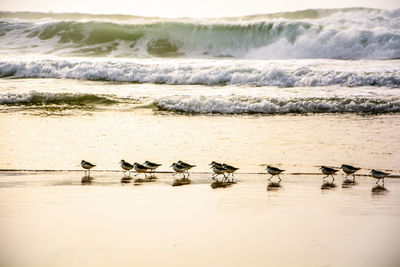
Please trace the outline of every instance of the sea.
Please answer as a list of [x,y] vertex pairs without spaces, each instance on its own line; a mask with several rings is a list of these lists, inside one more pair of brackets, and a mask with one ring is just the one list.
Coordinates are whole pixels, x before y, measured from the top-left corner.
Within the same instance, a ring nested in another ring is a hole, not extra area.
[[[70,110],[89,108],[104,109],[122,109],[136,107],[190,114],[303,114],[326,113],[391,114],[400,112],[400,9],[390,10],[363,8],[347,8],[343,9],[312,9],[300,11],[238,17],[196,19],[192,18],[181,18],[171,19],[125,15],[101,15],[68,13],[0,12],[0,78],[2,84],[0,94],[0,112],[41,109],[48,107]],[[18,86],[28,80],[31,86]]]

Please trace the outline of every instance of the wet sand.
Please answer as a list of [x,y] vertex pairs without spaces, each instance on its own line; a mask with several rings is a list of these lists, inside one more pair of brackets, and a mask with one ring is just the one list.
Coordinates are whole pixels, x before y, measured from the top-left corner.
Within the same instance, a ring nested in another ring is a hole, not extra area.
[[237,184],[224,188],[211,189],[211,174],[191,174],[191,185],[172,187],[172,174],[157,174],[157,181],[137,185],[133,181],[121,184],[122,172],[93,172],[91,183],[82,182],[82,172],[34,172],[0,172],[0,261],[2,266],[228,266],[399,266],[400,242],[398,238],[400,231],[400,179],[386,179],[386,192],[372,192],[376,181],[369,177],[357,177],[357,184],[342,188],[343,175],[336,175],[335,188],[322,190],[322,175],[282,175],[282,181],[279,187],[269,187],[267,181],[268,175],[248,174],[237,174]]

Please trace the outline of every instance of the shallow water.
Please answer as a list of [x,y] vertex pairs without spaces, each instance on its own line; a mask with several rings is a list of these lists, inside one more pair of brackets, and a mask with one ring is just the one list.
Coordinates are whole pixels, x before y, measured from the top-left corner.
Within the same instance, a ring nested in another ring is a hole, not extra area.
[[157,174],[157,181],[138,185],[133,183],[121,184],[122,173],[92,172],[93,183],[81,185],[82,172],[35,173],[17,172],[0,172],[0,262],[6,266],[70,266],[74,265],[97,266],[119,265],[124,266],[189,266],[263,266],[268,265],[293,266],[398,266],[400,209],[400,179],[386,179],[386,192],[372,193],[375,182],[372,178],[358,177],[357,184],[348,188],[341,188],[342,174],[336,177],[336,187],[328,190],[321,190],[322,176],[292,175],[282,175],[281,187],[269,191],[266,180],[268,175],[236,175],[238,183],[226,188],[211,189],[211,174],[191,174],[192,184],[179,187],[172,187],[172,174]]
[[19,112],[0,114],[0,124],[8,126],[0,128],[0,143],[3,153],[0,153],[0,169],[66,170],[71,169],[80,169],[80,161],[84,159],[97,164],[96,169],[119,170],[119,160],[124,159],[131,163],[149,160],[163,164],[159,170],[171,171],[170,165],[174,162],[181,160],[198,165],[193,171],[208,171],[211,160],[224,162],[240,168],[239,172],[254,173],[263,172],[267,164],[277,165],[291,173],[306,172],[319,173],[318,166],[325,165],[338,167],[344,163],[362,167],[361,173],[367,174],[372,168],[386,170],[394,174],[399,174],[400,144],[400,124],[399,115],[364,116],[350,115],[272,116],[192,116],[172,114],[155,113],[150,109],[140,109],[132,112],[74,112],[74,116],[40,116]]

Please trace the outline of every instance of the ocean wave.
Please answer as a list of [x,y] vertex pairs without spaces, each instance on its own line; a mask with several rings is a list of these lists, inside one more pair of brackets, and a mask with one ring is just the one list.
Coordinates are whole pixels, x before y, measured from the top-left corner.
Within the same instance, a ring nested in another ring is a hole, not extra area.
[[7,107],[36,109],[59,108],[66,109],[99,108],[103,110],[111,109],[115,111],[115,108],[132,110],[132,108],[155,108],[160,111],[166,111],[182,113],[201,114],[283,114],[297,113],[299,114],[312,113],[348,113],[375,114],[396,113],[400,112],[400,98],[378,98],[356,97],[347,98],[329,97],[299,97],[287,98],[265,97],[243,96],[236,95],[226,96],[206,96],[202,95],[188,96],[176,96],[160,97],[151,99],[147,97],[119,97],[115,95],[105,95],[74,93],[62,93],[40,92],[32,91],[28,93],[12,93],[0,94],[0,105],[3,106],[2,110],[9,108]]
[[395,113],[400,112],[400,98],[387,99],[353,98],[352,99],[340,98],[305,98],[283,99],[274,98],[234,97],[228,98],[199,96],[201,97],[181,97],[175,96],[173,97],[168,97],[156,100],[154,103],[160,110],[176,112],[204,114],[280,114],[297,113],[301,114],[308,113],[350,113],[373,114]]
[[71,107],[75,106],[102,105],[109,105],[119,103],[119,101],[109,96],[105,96],[90,94],[84,94],[62,93],[46,93],[31,91],[32,92],[19,94],[15,93],[8,93],[0,95],[0,105],[4,105],[13,106],[17,105],[34,106],[59,105],[66,105]]
[[0,13],[0,52],[47,54],[62,56],[151,57],[222,57],[272,59],[303,58],[368,59],[387,59],[400,58],[400,12],[360,8],[358,9],[309,10],[273,14],[217,19],[168,19],[110,15],[24,13]]
[[377,86],[400,87],[400,69],[382,67],[377,67],[375,71],[355,66],[351,68],[342,65],[321,69],[311,63],[299,65],[288,64],[284,62],[271,62],[257,63],[246,61],[238,62],[234,60],[216,61],[166,61],[162,62],[152,61],[88,61],[64,60],[0,61],[0,78],[8,77],[19,78],[59,78],[125,82],[169,84],[174,85],[189,85],[193,84],[206,85],[240,85],[261,86],[308,87],[340,85],[352,87],[357,86]]

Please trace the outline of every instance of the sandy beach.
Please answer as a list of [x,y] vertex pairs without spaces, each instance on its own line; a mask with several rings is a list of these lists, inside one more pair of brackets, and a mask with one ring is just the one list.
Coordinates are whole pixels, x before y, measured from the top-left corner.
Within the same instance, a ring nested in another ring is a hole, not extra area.
[[400,179],[386,179],[387,192],[371,192],[376,183],[372,178],[358,177],[356,185],[343,189],[341,185],[343,175],[336,177],[336,188],[321,190],[322,176],[292,175],[282,175],[281,187],[269,189],[266,180],[267,175],[237,175],[238,183],[223,189],[211,189],[209,174],[191,174],[192,184],[180,187],[171,187],[172,178],[171,174],[157,174],[157,181],[138,185],[121,183],[122,173],[92,172],[93,183],[81,185],[82,174],[78,172],[36,173],[14,172],[8,173],[0,172],[0,247],[0,260],[4,266],[107,266],[111,265],[126,266],[267,266],[398,266],[400,209]]

